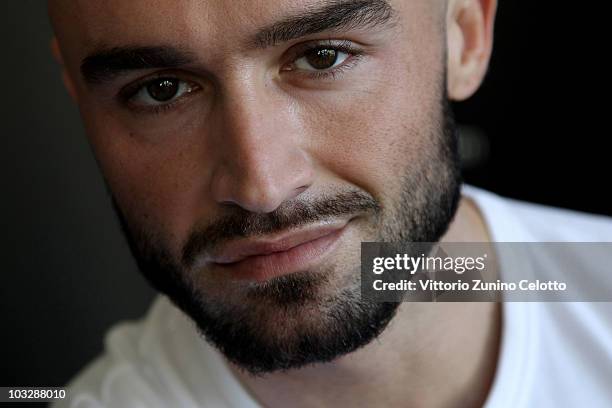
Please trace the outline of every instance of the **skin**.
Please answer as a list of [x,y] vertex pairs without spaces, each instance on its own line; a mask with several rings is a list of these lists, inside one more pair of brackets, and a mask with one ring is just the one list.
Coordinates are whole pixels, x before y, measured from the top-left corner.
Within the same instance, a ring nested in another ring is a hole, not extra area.
[[[390,1],[399,18],[392,28],[316,34],[260,50],[243,44],[256,28],[264,26],[291,12],[316,3],[312,0],[233,2],[189,0],[126,1],[110,0],[103,2],[59,0],[50,2],[50,12],[56,35],[51,48],[64,69],[64,83],[80,109],[95,156],[115,199],[129,220],[164,237],[169,251],[177,258],[192,226],[219,218],[230,205],[255,213],[269,213],[288,201],[352,186],[368,192],[385,207],[391,207],[399,192],[396,172],[430,155],[431,144],[419,129],[433,128],[432,118],[439,104],[440,80],[445,72],[448,99],[465,100],[479,88],[487,69],[491,48],[496,0],[418,0]],[[407,406],[422,407],[479,406],[486,398],[493,376],[499,339],[499,311],[496,303],[422,304],[401,304],[398,314],[376,342],[332,362],[260,377],[250,376],[233,367],[245,386],[265,406]],[[173,71],[199,87],[171,110],[156,114],[117,102],[116,96],[123,87],[156,71],[150,70],[129,73],[99,87],[86,83],[80,73],[81,60],[100,47],[158,44],[179,44],[197,57],[188,68]],[[286,71],[288,50],[300,43],[329,38],[350,40],[362,45],[365,56],[333,80],[314,80],[297,71]],[[463,199],[444,239],[448,241],[485,241],[489,238],[482,218],[473,204]],[[340,265],[355,257],[356,244],[373,236],[367,225],[357,223],[345,234],[345,243],[335,252],[333,262]]]

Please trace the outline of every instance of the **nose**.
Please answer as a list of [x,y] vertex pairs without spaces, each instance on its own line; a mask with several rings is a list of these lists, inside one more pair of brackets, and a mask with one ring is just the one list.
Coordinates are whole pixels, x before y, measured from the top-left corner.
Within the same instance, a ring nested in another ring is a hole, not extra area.
[[239,92],[226,92],[217,109],[221,119],[217,133],[218,143],[217,159],[212,175],[210,190],[215,201],[221,204],[233,204],[251,212],[268,213],[278,208],[283,202],[293,199],[306,190],[312,185],[314,177],[312,162],[304,147],[306,143],[303,136],[304,131],[286,99],[266,92],[265,87],[247,86],[242,85]]

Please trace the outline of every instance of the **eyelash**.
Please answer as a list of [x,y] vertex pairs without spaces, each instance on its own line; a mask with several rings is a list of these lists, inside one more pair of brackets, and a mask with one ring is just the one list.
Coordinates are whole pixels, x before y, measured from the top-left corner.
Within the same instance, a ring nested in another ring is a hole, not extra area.
[[[181,80],[179,76],[170,72],[160,72],[151,77],[146,78],[133,84],[129,85],[120,91],[119,96],[120,100],[132,110],[141,113],[147,113],[160,114],[171,111],[185,99],[190,97],[194,93],[201,89],[198,85],[190,81]],[[363,51],[352,45],[353,43],[347,40],[343,40],[336,42],[328,40],[318,42],[305,44],[292,53],[291,60],[293,64],[297,59],[304,57],[308,52],[325,49],[331,49],[335,51],[345,53],[349,55],[346,60],[337,67],[319,71],[303,72],[291,69],[285,70],[307,78],[311,80],[337,80],[339,75],[352,68],[356,65],[363,56]],[[132,98],[136,96],[142,89],[160,78],[175,78],[180,81],[189,82],[190,86],[194,86],[194,90],[189,92],[185,95],[166,103],[157,105],[145,106],[140,106],[130,103]]]

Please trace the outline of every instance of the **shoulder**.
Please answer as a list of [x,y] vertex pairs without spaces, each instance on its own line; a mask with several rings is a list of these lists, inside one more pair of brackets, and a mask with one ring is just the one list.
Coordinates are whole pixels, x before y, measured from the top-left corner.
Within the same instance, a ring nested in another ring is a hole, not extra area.
[[[596,298],[600,300],[612,299],[612,277],[609,266],[612,262],[612,218],[506,198],[491,192],[465,185],[464,195],[472,199],[480,210],[495,242],[499,243],[510,242],[508,253],[520,255],[515,264],[511,259],[508,275],[527,273],[541,280],[560,280],[568,282],[572,297],[581,301],[545,301],[543,296],[529,302],[503,302],[503,331],[502,348],[496,382],[486,407],[509,406],[523,407],[582,406],[610,406],[612,395],[608,379],[612,377],[612,368],[607,357],[612,356],[612,303],[605,301],[590,301]],[[576,387],[575,378],[581,378],[581,387]],[[517,253],[512,251],[513,246],[518,248]]]
[[160,295],[142,320],[118,324],[106,336],[104,353],[80,372],[67,388],[67,398],[52,408],[84,408],[139,407],[155,408],[170,407],[236,407],[255,408],[259,407],[231,371],[221,354],[204,340],[197,330],[194,323],[165,297]]
[[185,318],[164,298],[158,297],[146,316],[141,320],[121,323],[113,327],[105,337],[103,354],[85,367],[67,386],[67,399],[54,404],[52,408],[90,408],[124,406],[146,406],[151,408],[173,406],[189,406],[193,397],[180,386],[180,376],[185,367],[172,356],[178,349],[187,356],[195,351],[189,348],[197,344],[186,338],[198,337]]
[[[564,300],[588,301],[599,301],[612,300],[612,276],[609,272],[609,266],[612,261],[612,217],[591,214],[521,201],[503,197],[487,191],[468,186],[464,190],[464,194],[473,200],[481,212],[498,250],[503,257],[507,276],[515,278],[531,278],[543,281],[565,281],[569,289],[564,294]],[[529,293],[537,300],[550,299],[538,292]]]
[[582,212],[520,201],[512,199],[505,199],[508,206],[529,232],[540,241],[603,242],[612,242],[612,217]]
[[500,196],[494,193],[468,185],[463,185],[463,194],[474,201],[482,212],[487,224],[494,234],[494,240],[499,242],[508,241],[531,242],[612,242],[612,217],[587,213],[517,200]]

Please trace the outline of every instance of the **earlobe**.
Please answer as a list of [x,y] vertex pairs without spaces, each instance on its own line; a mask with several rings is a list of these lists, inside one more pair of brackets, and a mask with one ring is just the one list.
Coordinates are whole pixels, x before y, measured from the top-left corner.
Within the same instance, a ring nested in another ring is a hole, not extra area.
[[56,37],[53,37],[50,43],[50,47],[53,57],[60,66],[62,71],[62,80],[67,91],[71,97],[76,103],[77,100],[77,94],[76,89],[73,82],[68,73],[65,67],[64,61],[60,51],[58,42]]
[[447,65],[448,69],[447,86],[450,100],[463,100],[469,98],[480,87],[487,70],[493,45],[493,26],[497,0],[450,0],[447,11]]

